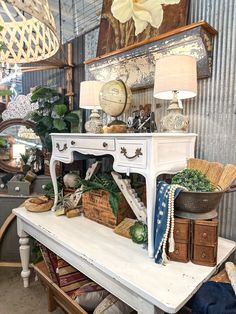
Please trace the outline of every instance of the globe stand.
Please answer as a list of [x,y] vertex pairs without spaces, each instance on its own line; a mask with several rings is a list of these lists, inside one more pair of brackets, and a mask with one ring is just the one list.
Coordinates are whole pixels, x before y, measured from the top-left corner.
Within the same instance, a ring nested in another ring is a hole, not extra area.
[[126,123],[120,120],[119,121],[116,117],[116,119],[110,123],[106,126],[104,128],[104,132],[109,133],[126,133],[128,127]]

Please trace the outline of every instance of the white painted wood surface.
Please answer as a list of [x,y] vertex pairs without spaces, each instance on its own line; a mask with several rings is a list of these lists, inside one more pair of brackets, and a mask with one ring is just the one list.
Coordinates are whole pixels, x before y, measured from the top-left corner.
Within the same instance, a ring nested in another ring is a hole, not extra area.
[[[91,154],[97,156],[108,154],[114,157],[113,169],[117,172],[129,174],[132,173],[138,173],[144,176],[146,180],[147,214],[148,236],[148,253],[151,258],[154,254],[154,246],[153,239],[154,215],[156,196],[156,180],[157,176],[163,173],[175,173],[185,168],[188,158],[194,157],[194,148],[197,134],[187,133],[130,133],[114,134],[62,133],[51,134],[53,151],[50,163],[50,171],[54,188],[55,200],[53,209],[55,209],[58,193],[55,168],[57,160],[65,163],[69,163],[73,162],[74,158],[73,152],[78,152],[85,155]],[[137,156],[137,150],[142,153]],[[126,155],[122,152],[126,149]]]
[[[217,267],[209,267],[192,264],[191,262],[185,264],[171,261],[167,266],[156,265],[153,260],[148,257],[146,251],[140,246],[127,239],[116,234],[109,228],[83,217],[78,217],[69,219],[65,216],[56,217],[53,212],[37,213],[28,212],[25,208],[17,208],[12,211],[17,215],[18,223],[18,233],[23,236],[28,233],[89,277],[135,309],[140,313],[147,314],[153,314],[160,310],[170,313],[176,313],[189,299],[199,288],[203,282],[213,275],[216,270],[230,255],[234,251],[236,246],[235,242],[221,238],[219,238],[218,255]],[[25,271],[29,270],[24,266]]]

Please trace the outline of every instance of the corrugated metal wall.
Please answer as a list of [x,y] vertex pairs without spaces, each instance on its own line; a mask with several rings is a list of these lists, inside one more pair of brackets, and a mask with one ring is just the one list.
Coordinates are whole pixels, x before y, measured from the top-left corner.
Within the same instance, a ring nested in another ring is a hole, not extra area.
[[[201,20],[205,20],[219,32],[215,38],[214,45],[213,67],[212,78],[198,81],[198,94],[197,98],[186,105],[187,111],[191,119],[191,130],[199,134],[196,150],[196,155],[201,158],[224,163],[232,163],[236,164],[236,81],[235,77],[236,69],[236,0],[192,0],[189,15],[189,23]],[[236,240],[236,193],[230,195],[226,195],[219,210],[220,230],[220,235]]]

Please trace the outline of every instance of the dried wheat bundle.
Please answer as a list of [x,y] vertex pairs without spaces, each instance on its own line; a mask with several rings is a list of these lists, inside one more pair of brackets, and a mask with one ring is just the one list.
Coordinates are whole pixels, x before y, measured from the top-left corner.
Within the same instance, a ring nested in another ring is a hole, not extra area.
[[236,178],[236,165],[231,164],[227,164],[224,168],[224,169],[219,180],[218,185],[218,186],[221,190],[225,190],[229,188],[232,183]]
[[197,170],[204,174],[208,171],[209,167],[209,162],[206,160],[199,159],[195,158],[190,158],[189,160],[188,158],[187,164],[187,168]]
[[216,162],[210,162],[209,165],[209,167],[206,173],[206,176],[214,186],[217,186],[220,178],[224,170],[224,165],[220,163]]
[[54,20],[53,15],[51,14],[47,0],[0,0],[0,25],[3,29],[0,33],[0,40],[6,48],[0,51],[0,58],[1,62],[16,63],[26,63],[44,60],[54,55],[59,50],[59,43]]

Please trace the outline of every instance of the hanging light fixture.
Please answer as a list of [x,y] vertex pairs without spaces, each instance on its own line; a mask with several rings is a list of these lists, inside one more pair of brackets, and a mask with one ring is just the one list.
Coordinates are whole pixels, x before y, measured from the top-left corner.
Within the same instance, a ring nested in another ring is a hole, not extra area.
[[0,62],[5,63],[28,63],[45,60],[54,55],[59,50],[59,41],[56,32],[54,19],[50,11],[47,0],[0,0],[0,27],[2,27],[2,31],[0,33],[0,43],[1,41],[6,48],[0,51]]

